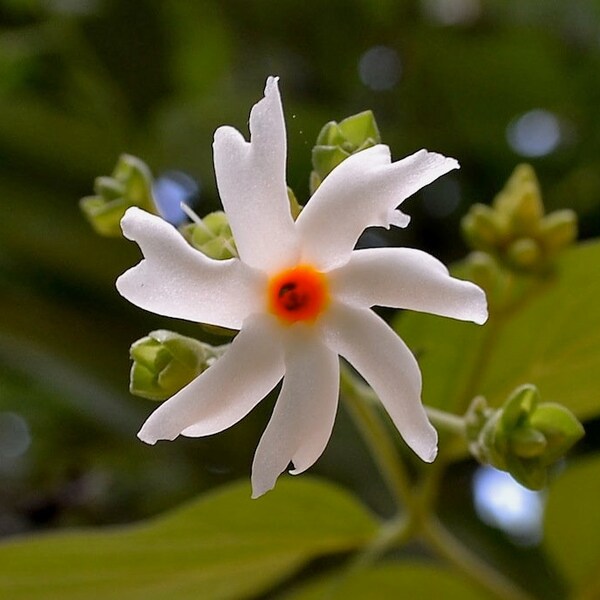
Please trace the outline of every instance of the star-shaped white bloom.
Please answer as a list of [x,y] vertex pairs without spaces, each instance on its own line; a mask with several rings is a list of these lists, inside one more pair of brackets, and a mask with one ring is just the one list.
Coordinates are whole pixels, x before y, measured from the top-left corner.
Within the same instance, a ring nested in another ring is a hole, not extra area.
[[378,145],[350,156],[327,176],[294,223],[291,215],[285,179],[286,137],[283,112],[276,78],[268,78],[263,98],[253,108],[250,115],[250,143],[234,127],[219,127],[214,136],[214,162],[218,187],[240,257],[217,261],[192,248],[174,228],[160,218],[131,207],[122,220],[123,235],[139,244],[145,259],[117,279],[117,290],[135,305],[161,315],[241,330],[225,354],[216,363],[153,412],[137,435],[147,443],[184,436],[197,437],[218,433],[242,419],[283,379],[283,384],[269,423],[258,445],[251,474],[254,498],[273,488],[279,475],[292,463],[294,475],[308,469],[324,451],[334,425],[339,389],[339,355],[345,358],[374,389],[406,443],[426,462],[432,462],[437,452],[437,433],[428,420],[421,402],[421,375],[417,362],[406,345],[370,307],[374,305],[416,310],[481,323],[487,319],[486,295],[474,284],[451,277],[443,264],[423,251],[405,248],[353,249],[361,233],[369,226],[406,226],[409,218],[395,208],[413,193],[459,165],[456,160],[423,150],[392,164],[388,146]]

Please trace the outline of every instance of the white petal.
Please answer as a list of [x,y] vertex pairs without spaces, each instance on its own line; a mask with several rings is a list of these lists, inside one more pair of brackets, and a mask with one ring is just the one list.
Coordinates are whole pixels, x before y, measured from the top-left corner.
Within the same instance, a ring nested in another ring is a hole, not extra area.
[[283,347],[270,318],[260,315],[249,318],[224,355],[206,371],[154,411],[144,424],[137,436],[146,443],[152,444],[161,439],[172,440],[181,434],[191,437],[201,437],[222,431],[239,421],[255,407],[276,385],[284,374]]
[[386,145],[378,145],[353,155],[343,162],[327,176],[303,210],[296,222],[302,241],[304,254],[303,259],[316,265],[325,270],[344,264],[349,258],[354,245],[365,228],[373,226],[407,225],[410,218],[395,209],[403,200],[449,171],[459,166],[456,160],[423,150],[392,164],[389,149]]
[[292,461],[294,468],[291,473],[298,474],[310,467],[322,454],[330,437],[336,415],[339,386],[339,360],[337,354],[312,337],[301,339],[296,336],[286,346],[285,359],[286,371],[282,389],[269,423],[260,441],[254,459],[252,476],[253,498],[258,497],[273,488],[279,476]]
[[251,141],[247,142],[239,131],[231,127],[221,127],[216,131],[214,141],[214,162],[218,188],[240,257],[245,262],[254,267],[270,271],[286,266],[297,259],[297,238],[290,209],[285,178],[286,158],[286,137],[284,117],[276,78],[268,78],[264,98],[253,107],[249,121]]
[[414,357],[408,348],[386,323],[371,310],[339,304],[331,307],[326,316],[322,319],[327,345],[348,360],[364,378],[377,394],[406,443],[424,462],[432,462],[437,454],[437,433],[429,422],[425,411],[421,403],[421,376],[419,367]]
[[366,307],[376,305],[415,310],[458,319],[472,321],[482,325],[487,319],[487,304],[484,292],[475,284],[452,277],[442,263],[427,253],[415,249],[405,248],[376,248],[354,251],[349,262],[344,266],[329,273],[328,277],[334,296],[346,303]]
[[264,310],[262,291],[265,284],[263,275],[236,259],[219,261],[211,259],[191,247],[176,229],[161,218],[134,207],[127,210],[121,222],[124,235],[129,239],[138,243],[145,257],[139,264],[125,272],[116,282],[119,293],[132,303],[144,309],[161,315],[238,329],[249,314]]

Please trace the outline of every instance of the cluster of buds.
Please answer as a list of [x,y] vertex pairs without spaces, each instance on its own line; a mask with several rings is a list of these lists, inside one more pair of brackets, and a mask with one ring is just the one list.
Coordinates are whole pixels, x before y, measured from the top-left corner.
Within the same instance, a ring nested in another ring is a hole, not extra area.
[[121,236],[120,222],[126,210],[133,205],[153,213],[157,212],[153,198],[152,191],[153,179],[150,171],[145,163],[134,156],[122,154],[111,176],[101,176],[96,178],[94,184],[95,195],[82,198],[80,202],[81,209],[97,233],[106,236],[116,237]]
[[493,256],[497,261],[513,271],[531,273],[540,273],[548,269],[558,254],[575,240],[577,235],[577,222],[575,213],[568,209],[556,211],[545,215],[539,184],[532,166],[522,164],[515,169],[504,188],[494,199],[492,205],[474,204],[463,220],[462,227],[466,240],[473,249]]
[[313,170],[310,176],[310,193],[313,194],[327,175],[342,162],[351,155],[377,144],[382,140],[372,111],[368,110],[349,117],[338,123],[334,121],[329,122],[321,129],[312,152],[312,162]]
[[157,330],[135,342],[130,349],[130,356],[133,361],[130,377],[130,392],[135,395],[158,401],[165,400],[180,390],[213,364],[216,359],[223,353],[226,346],[219,346],[215,347],[192,338],[188,337],[166,330]]
[[540,394],[534,385],[525,385],[516,389],[500,409],[490,409],[482,396],[475,398],[465,417],[466,433],[470,452],[480,462],[508,472],[522,485],[535,490],[541,489],[546,483],[549,468],[567,452],[585,434],[581,424],[567,408],[560,404],[548,402],[540,402]]
[[201,219],[197,219],[181,228],[181,232],[189,243],[195,248],[211,258],[219,260],[228,259],[237,256],[237,251],[229,223],[226,214],[222,211],[216,211],[207,215]]

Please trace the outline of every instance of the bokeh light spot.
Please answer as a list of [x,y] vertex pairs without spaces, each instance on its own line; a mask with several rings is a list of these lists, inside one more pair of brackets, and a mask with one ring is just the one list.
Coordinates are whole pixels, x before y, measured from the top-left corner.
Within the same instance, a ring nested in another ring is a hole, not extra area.
[[13,412],[0,412],[0,457],[7,458],[15,458],[25,454],[31,443],[31,439],[28,425],[26,421],[19,415]]
[[162,217],[173,225],[179,225],[185,221],[187,217],[181,208],[181,203],[189,204],[193,204],[199,193],[199,184],[185,173],[178,171],[170,171],[163,174],[154,181],[153,188],[153,192],[154,200]]
[[523,546],[530,546],[538,544],[542,537],[542,522],[544,506],[544,497],[542,493],[529,490],[518,483],[507,473],[488,466],[483,466],[477,469],[473,478],[473,493],[476,512],[482,521],[491,526],[502,530],[516,543]]
[[442,25],[461,25],[473,23],[481,15],[481,5],[479,0],[422,0],[422,6],[424,14],[432,21]]
[[400,58],[398,54],[394,49],[382,45],[373,47],[368,50],[360,57],[358,67],[359,75],[361,80],[364,85],[375,91],[383,91],[392,89],[400,80],[402,68]]
[[552,153],[559,145],[561,141],[561,129],[559,119],[551,112],[541,109],[534,109],[512,120],[507,127],[506,136],[508,143],[515,152],[523,156],[532,157],[540,157]]

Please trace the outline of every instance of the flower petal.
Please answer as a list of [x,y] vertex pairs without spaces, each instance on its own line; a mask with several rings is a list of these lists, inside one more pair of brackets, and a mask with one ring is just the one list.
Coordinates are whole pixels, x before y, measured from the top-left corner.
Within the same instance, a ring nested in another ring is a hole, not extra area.
[[336,414],[339,385],[339,360],[337,354],[312,337],[295,336],[287,343],[285,356],[286,372],[282,389],[269,423],[260,441],[254,459],[252,476],[253,498],[258,497],[273,488],[279,475],[293,462],[294,468],[291,473],[298,474],[310,467],[322,454],[330,438]]
[[439,261],[427,253],[415,249],[405,248],[375,248],[354,251],[349,262],[344,266],[329,273],[328,278],[335,297],[342,301],[353,305],[365,307],[376,305],[415,310],[458,319],[472,321],[482,325],[487,319],[487,304],[485,294],[479,287],[470,282],[451,277],[446,267]]
[[244,319],[251,313],[264,310],[264,301],[261,294],[264,277],[237,259],[219,261],[211,259],[191,247],[175,228],[161,218],[134,207],[127,210],[121,222],[125,237],[138,243],[145,257],[142,261],[119,277],[116,283],[119,293],[132,303],[146,310],[166,316],[239,329]]
[[297,258],[297,237],[290,209],[285,178],[286,160],[286,137],[284,117],[276,78],[271,77],[267,80],[264,97],[252,109],[249,122],[251,141],[247,142],[239,131],[231,127],[221,127],[214,133],[214,162],[218,188],[241,259],[249,265],[271,272],[292,262]]
[[419,367],[413,355],[404,343],[382,319],[369,309],[357,308],[342,304],[338,304],[331,307],[328,313],[322,320],[327,345],[348,360],[364,378],[377,394],[406,443],[424,462],[432,462],[437,454],[437,432],[430,424],[421,402],[421,376]]
[[409,217],[395,209],[403,200],[449,171],[459,167],[456,160],[422,150],[402,160],[392,163],[389,148],[384,145],[377,145],[349,157],[328,175],[303,210],[296,222],[304,250],[303,259],[316,265],[325,270],[342,265],[348,260],[356,242],[364,229],[370,226],[388,227],[392,224],[403,227],[409,223]]
[[263,314],[249,318],[224,355],[211,367],[153,412],[144,424],[137,437],[150,445],[161,439],[172,440],[181,434],[191,437],[201,437],[222,431],[239,421],[255,407],[276,385],[284,374],[283,347],[272,320]]

